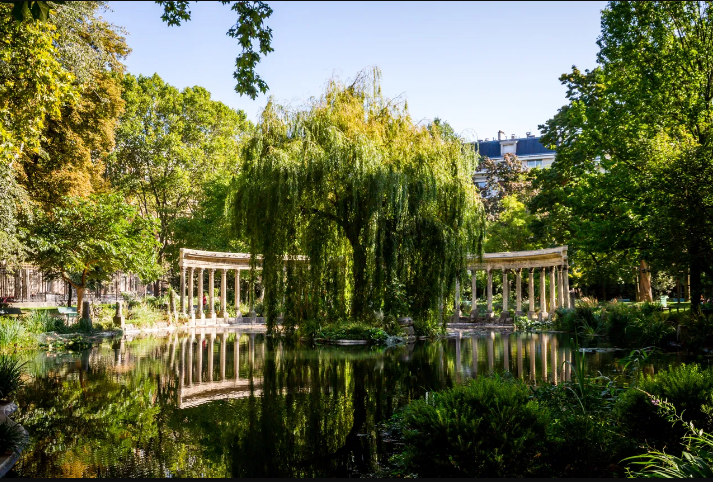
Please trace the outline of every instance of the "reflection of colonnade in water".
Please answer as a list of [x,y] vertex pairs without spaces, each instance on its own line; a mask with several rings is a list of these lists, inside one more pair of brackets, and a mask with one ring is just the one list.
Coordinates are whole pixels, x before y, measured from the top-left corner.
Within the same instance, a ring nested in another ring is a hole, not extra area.
[[[242,398],[260,394],[262,381],[261,375],[265,357],[264,349],[265,345],[261,343],[260,354],[256,359],[256,334],[233,332],[235,340],[229,341],[231,333],[201,330],[192,330],[184,337],[176,337],[172,352],[178,351],[177,375],[178,379],[177,401],[179,408],[195,406],[214,400],[225,399]],[[216,344],[218,344],[218,362],[217,371],[215,366]],[[244,339],[246,346],[241,357],[241,343]],[[240,376],[241,368],[245,369],[245,377]]]
[[[176,386],[177,405],[181,408],[196,406],[213,400],[239,398],[260,395],[265,358],[265,346],[263,342],[256,350],[256,338],[264,335],[223,329],[215,328],[192,329],[187,332],[172,334],[164,348],[159,348],[148,356],[165,360],[166,371],[162,375],[163,382]],[[127,351],[124,338],[114,344],[114,369],[123,371],[136,365],[137,355]]]
[[[492,331],[483,337],[462,338],[459,332],[454,340],[455,346],[455,368],[457,378],[466,375],[475,376],[502,371],[511,372],[514,376],[531,381],[540,380],[555,383],[571,380],[571,371],[572,353],[569,346],[560,346],[557,337],[546,333],[532,334],[503,334],[499,337]],[[466,358],[464,370],[463,349],[471,351],[470,359]]]

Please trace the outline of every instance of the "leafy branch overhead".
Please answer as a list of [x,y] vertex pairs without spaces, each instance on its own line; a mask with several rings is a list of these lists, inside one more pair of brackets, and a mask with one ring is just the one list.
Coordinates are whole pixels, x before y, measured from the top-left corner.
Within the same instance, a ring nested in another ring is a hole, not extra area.
[[[226,0],[221,0],[222,5],[231,5],[231,9],[238,14],[237,22],[227,31],[227,35],[238,40],[243,52],[236,58],[235,69],[233,76],[237,82],[234,90],[241,95],[246,95],[252,99],[256,99],[259,93],[264,93],[268,92],[268,86],[262,78],[256,74],[255,69],[260,60],[261,55],[266,55],[274,50],[271,46],[272,30],[264,24],[265,20],[270,17],[273,11],[267,4],[261,1],[241,1],[233,2]],[[157,0],[156,3],[164,7],[164,13],[160,18],[170,26],[180,26],[182,22],[191,20],[191,14],[188,1],[169,1]],[[257,41],[257,47],[253,43]]]

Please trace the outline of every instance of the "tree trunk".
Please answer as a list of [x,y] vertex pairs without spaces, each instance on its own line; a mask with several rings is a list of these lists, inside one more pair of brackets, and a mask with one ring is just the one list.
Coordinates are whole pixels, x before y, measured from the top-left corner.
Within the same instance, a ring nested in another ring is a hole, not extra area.
[[641,297],[641,301],[647,302],[651,302],[653,301],[651,285],[651,277],[649,265],[644,259],[640,260],[639,292]]
[[690,272],[690,279],[689,284],[690,294],[691,310],[694,310],[698,308],[700,304],[700,299],[702,294],[701,275],[701,267],[695,259],[691,261]]
[[159,278],[154,284],[154,295],[155,297],[159,297],[161,295],[160,291],[161,287],[161,281]]
[[85,317],[85,315],[82,311],[83,305],[83,300],[85,288],[83,287],[77,287],[77,296],[78,300],[77,305],[77,310],[79,314],[80,319]]
[[68,294],[67,307],[71,307],[72,306],[71,302],[72,298],[72,287],[71,283],[67,282],[68,290]]

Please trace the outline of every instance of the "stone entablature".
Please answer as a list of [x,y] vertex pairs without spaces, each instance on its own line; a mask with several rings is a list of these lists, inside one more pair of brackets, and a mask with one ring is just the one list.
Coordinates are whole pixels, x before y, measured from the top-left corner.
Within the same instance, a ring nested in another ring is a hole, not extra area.
[[537,268],[567,265],[568,260],[567,253],[567,246],[526,251],[487,253],[483,254],[482,258],[472,255],[468,256],[468,269],[474,270],[529,268]]

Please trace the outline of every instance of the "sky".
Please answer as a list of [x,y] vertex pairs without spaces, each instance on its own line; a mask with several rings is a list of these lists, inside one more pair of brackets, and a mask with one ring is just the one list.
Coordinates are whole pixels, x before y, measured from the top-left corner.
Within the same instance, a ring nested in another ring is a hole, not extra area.
[[382,74],[382,92],[388,97],[405,98],[414,121],[424,123],[438,117],[450,123],[456,131],[470,139],[495,138],[499,130],[522,137],[528,132],[538,133],[538,126],[552,117],[565,102],[565,89],[557,79],[574,65],[583,70],[596,67],[597,39],[600,33],[600,12],[606,2],[268,2],[274,11],[266,24],[273,29],[273,52],[264,57],[256,70],[271,90],[253,101],[234,92],[234,63],[241,50],[236,40],[225,35],[238,16],[219,2],[191,3],[192,20],[178,27],[168,27],[160,18],[163,8],[153,2],[111,2],[103,17],[128,31],[127,41],[132,50],[125,62],[130,73],[146,75],[157,73],[167,82],[179,88],[200,85],[211,91],[212,98],[244,112],[255,122],[271,94],[278,102],[299,108],[312,96],[320,96],[329,78],[335,76],[346,81],[365,68],[378,67]]

